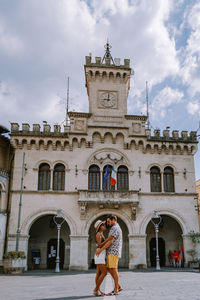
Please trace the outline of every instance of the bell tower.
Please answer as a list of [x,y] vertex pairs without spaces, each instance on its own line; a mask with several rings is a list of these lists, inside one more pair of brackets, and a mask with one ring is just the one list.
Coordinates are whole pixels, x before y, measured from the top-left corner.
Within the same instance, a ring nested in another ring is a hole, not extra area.
[[120,63],[120,59],[116,58],[113,60],[112,56],[110,51],[111,47],[107,41],[105,48],[105,54],[103,58],[99,57],[95,57],[95,62],[92,62],[92,56],[86,56],[86,63],[84,67],[85,71],[85,75],[86,85],[89,102],[89,112],[95,117],[119,117],[124,117],[127,113],[127,100],[130,87],[130,78],[131,74],[130,61],[129,59],[124,59],[124,63],[122,66]]

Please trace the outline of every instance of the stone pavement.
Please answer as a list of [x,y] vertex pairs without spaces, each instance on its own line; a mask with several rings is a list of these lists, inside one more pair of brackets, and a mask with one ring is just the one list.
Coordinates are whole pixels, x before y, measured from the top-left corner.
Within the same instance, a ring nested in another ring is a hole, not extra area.
[[[124,299],[129,300],[200,300],[200,272],[183,270],[179,271],[166,270],[159,272],[149,270],[145,271],[138,271],[120,270],[120,282],[124,289],[118,296],[93,297],[92,292],[94,285],[95,271],[81,272],[76,272],[64,271],[58,274],[49,271],[35,271],[37,270],[27,272],[21,275],[6,275],[0,274],[0,300],[45,300],[49,299],[54,300],[67,300],[72,299],[76,300],[87,299],[92,300],[96,299],[109,300],[120,300]],[[105,280],[102,286],[103,291],[112,289],[112,280],[109,274]]]

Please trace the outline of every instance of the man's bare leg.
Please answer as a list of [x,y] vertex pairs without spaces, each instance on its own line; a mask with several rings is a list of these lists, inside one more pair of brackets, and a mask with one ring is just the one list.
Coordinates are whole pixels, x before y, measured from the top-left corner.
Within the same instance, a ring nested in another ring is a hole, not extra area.
[[109,268],[108,271],[111,275],[113,278],[115,284],[114,291],[117,292],[118,292],[119,284],[119,274],[117,268]]

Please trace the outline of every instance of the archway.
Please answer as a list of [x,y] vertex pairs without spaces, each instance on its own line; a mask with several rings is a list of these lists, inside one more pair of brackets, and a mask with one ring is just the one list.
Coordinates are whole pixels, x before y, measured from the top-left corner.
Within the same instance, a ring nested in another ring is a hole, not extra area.
[[[54,215],[50,214],[41,217],[36,220],[32,225],[29,231],[28,257],[28,261],[27,261],[29,269],[38,268],[40,269],[53,268],[55,267],[55,263],[57,246],[57,228],[53,220]],[[60,235],[60,267],[66,269],[69,267],[70,257],[70,229],[68,224],[65,221],[62,225]],[[35,256],[38,259],[34,259]]]
[[[122,252],[122,256],[120,260],[119,261],[119,268],[128,268],[129,266],[129,240],[128,233],[129,235],[128,229],[126,225],[123,220],[118,217],[117,216],[117,221],[119,224],[122,230],[123,240]],[[89,229],[88,249],[88,264],[89,268],[93,268],[95,267],[94,262],[94,256],[96,249],[96,242],[95,238],[96,234],[94,227],[95,222],[99,219],[102,220],[106,220],[106,216],[108,215],[102,215],[94,220],[91,225]],[[107,238],[109,230],[108,228],[104,233],[105,237],[106,238]]]
[[[158,238],[159,247],[160,265],[163,266],[170,266],[169,256],[168,258],[169,251],[173,252],[175,250],[179,251],[183,246],[182,231],[181,227],[177,221],[173,218],[167,215],[161,215],[162,219],[162,220],[159,226],[159,240]],[[154,226],[151,221],[150,221],[147,226],[146,231],[146,245],[147,265],[148,267],[155,266],[155,257],[156,253],[155,242],[155,230]]]

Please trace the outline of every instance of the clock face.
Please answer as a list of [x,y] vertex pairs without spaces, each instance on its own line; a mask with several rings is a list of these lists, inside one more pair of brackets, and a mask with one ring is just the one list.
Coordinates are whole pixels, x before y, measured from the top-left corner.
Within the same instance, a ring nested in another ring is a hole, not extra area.
[[102,92],[100,95],[100,104],[105,107],[112,107],[116,105],[116,95],[114,93],[110,92]]

